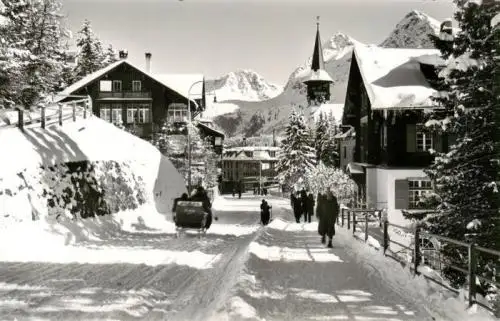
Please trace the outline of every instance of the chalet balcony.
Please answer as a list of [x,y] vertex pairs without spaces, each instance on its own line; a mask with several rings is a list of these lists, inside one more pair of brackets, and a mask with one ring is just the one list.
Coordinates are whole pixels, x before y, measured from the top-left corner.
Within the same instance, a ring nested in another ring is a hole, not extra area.
[[128,99],[149,99],[153,98],[151,92],[141,91],[123,91],[119,92],[99,92],[99,94],[98,98],[101,99],[109,98]]

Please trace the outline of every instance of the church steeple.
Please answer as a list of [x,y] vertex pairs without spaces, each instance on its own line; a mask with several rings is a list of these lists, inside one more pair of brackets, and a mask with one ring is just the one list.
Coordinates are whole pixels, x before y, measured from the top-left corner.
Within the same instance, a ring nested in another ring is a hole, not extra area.
[[316,71],[320,69],[324,69],[324,65],[323,52],[320,35],[319,28],[319,16],[318,18],[317,25],[317,29],[315,42],[313,54],[312,59],[311,70]]
[[330,84],[334,82],[325,70],[325,66],[319,28],[319,15],[317,18],[317,29],[310,71],[303,81],[307,87],[307,99],[310,106],[316,106],[329,101],[330,99]]

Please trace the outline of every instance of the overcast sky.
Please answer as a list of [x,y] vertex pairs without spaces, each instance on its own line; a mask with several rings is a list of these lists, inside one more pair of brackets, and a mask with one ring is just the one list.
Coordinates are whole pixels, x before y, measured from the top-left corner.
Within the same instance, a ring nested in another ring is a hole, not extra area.
[[452,17],[454,8],[452,0],[184,0],[62,0],[68,25],[74,36],[85,19],[89,19],[95,32],[104,43],[111,43],[116,49],[125,48],[129,50],[129,58],[132,62],[144,65],[144,53],[149,50],[152,54],[152,70],[159,73],[203,73],[210,79],[238,69],[252,69],[269,81],[284,85],[292,71],[312,54],[316,25],[316,15],[320,16],[322,41],[326,41],[336,32],[341,31],[362,42],[379,44],[388,35],[402,18],[413,9],[420,10],[439,20]]

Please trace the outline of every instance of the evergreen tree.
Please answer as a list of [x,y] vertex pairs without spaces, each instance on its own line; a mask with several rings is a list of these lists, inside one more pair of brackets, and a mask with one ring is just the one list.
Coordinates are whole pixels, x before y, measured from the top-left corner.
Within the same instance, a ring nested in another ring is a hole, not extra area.
[[[434,194],[427,199],[434,200],[437,210],[435,214],[426,218],[427,229],[433,233],[495,249],[500,248],[499,193],[500,151],[498,131],[499,121],[499,96],[494,94],[494,80],[495,56],[498,56],[498,28],[495,35],[489,21],[500,9],[500,2],[484,1],[482,5],[472,2],[455,0],[458,10],[455,15],[460,30],[451,42],[432,37],[436,47],[440,49],[443,57],[448,60],[448,66],[441,70],[439,80],[434,84],[441,94],[436,100],[444,109],[432,113],[427,124],[444,136],[454,137],[456,142],[451,145],[449,153],[436,153],[435,162],[425,171],[434,183]],[[467,249],[444,242],[442,250],[446,260],[458,266],[466,266]],[[478,274],[490,274],[496,258],[481,254],[478,260]],[[464,284],[465,280],[464,274],[445,267],[444,274],[457,286]],[[483,291],[489,287],[484,284],[480,287]]]
[[116,52],[112,45],[110,44],[107,49],[104,55],[103,67],[105,67],[119,60]]
[[304,181],[306,178],[306,174],[316,165],[315,154],[315,149],[311,146],[312,142],[304,117],[293,112],[292,113],[289,118],[289,123],[285,130],[286,136],[282,143],[282,152],[279,157],[277,165],[278,176],[281,182],[288,187],[292,187],[301,180]]
[[315,141],[314,145],[316,150],[316,159],[318,163],[321,159],[324,141],[324,137],[327,129],[327,125],[326,120],[322,113],[320,113],[318,121],[316,122],[315,137]]
[[54,0],[42,0],[24,1],[6,0],[4,3],[3,14],[7,19],[7,23],[1,27],[5,46],[3,51],[7,50],[17,62],[12,67],[9,73],[8,88],[10,98],[13,103],[24,108],[31,108],[45,102],[49,94],[53,93],[59,84],[61,70],[64,63],[63,55],[66,48],[63,41],[68,35],[67,31],[61,27],[61,2]]
[[95,35],[91,27],[91,21],[85,20],[81,30],[78,33],[77,45],[78,49],[78,58],[77,65],[75,69],[75,73],[76,81],[102,68],[105,58],[100,40]]
[[326,118],[323,114],[320,114],[320,118],[316,124],[316,131],[315,142],[316,156],[317,162],[321,162],[330,167],[339,166],[339,162],[338,143],[335,137],[338,132],[338,127],[335,120],[334,116],[330,113]]

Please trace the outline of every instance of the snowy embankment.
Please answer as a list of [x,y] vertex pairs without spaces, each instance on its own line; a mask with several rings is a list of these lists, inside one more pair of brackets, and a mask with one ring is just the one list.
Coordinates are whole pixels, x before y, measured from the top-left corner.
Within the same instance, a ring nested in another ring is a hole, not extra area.
[[[262,232],[249,246],[249,257],[229,298],[226,302],[224,312],[214,316],[214,320],[378,320],[420,320],[489,321],[494,320],[490,315],[476,311],[466,311],[464,300],[455,298],[452,294],[421,277],[414,277],[408,269],[402,268],[400,264],[382,255],[379,251],[357,240],[345,229],[337,228],[333,249],[329,249],[320,243],[317,231],[317,222],[296,224],[293,220],[290,210],[284,209]],[[283,208],[288,207],[289,200],[282,200]]]
[[[0,129],[0,146],[2,153],[0,160],[0,261],[45,260],[55,262],[89,262],[89,257],[83,252],[64,247],[88,240],[107,239],[127,231],[142,231],[162,233],[174,230],[170,213],[173,199],[185,191],[183,179],[167,158],[163,157],[157,149],[147,142],[123,131],[99,118],[93,117],[73,122],[64,122],[63,126],[51,125],[44,130],[37,126],[27,127],[23,132],[16,128]],[[130,262],[130,254],[116,249],[103,255],[93,254],[91,261],[108,262],[120,262],[125,256]],[[158,253],[144,251],[146,258],[138,256],[138,261],[158,261]]]

